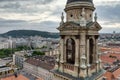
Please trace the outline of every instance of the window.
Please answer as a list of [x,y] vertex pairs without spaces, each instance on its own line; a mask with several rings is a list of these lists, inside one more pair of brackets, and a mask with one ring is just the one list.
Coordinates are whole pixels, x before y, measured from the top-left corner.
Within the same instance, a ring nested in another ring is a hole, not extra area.
[[73,17],[72,13],[70,16],[71,17]]
[[90,16],[91,17],[92,17],[91,13]]
[[73,64],[75,63],[75,41],[71,38],[67,40],[66,45],[66,58],[68,63]]
[[94,45],[93,44],[93,39],[90,39],[89,46],[89,64],[92,64],[93,62],[93,58],[94,56],[93,51],[94,53],[93,49]]

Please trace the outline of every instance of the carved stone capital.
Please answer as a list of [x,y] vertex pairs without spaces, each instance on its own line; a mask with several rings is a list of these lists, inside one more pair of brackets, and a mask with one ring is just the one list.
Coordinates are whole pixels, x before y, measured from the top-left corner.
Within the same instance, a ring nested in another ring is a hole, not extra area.
[[80,39],[80,35],[75,35],[76,40],[77,39]]

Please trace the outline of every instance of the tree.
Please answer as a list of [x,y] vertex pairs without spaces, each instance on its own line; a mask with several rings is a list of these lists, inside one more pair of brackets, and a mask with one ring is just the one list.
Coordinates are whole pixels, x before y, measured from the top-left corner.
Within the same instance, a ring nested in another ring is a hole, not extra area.
[[39,55],[45,55],[45,53],[40,51],[34,51],[32,55],[34,56]]

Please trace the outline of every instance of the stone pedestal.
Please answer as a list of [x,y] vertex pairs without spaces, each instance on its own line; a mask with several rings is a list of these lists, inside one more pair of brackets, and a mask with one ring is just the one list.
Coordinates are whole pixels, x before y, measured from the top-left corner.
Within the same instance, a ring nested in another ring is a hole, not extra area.
[[87,65],[88,69],[87,67],[88,72],[87,70],[87,75],[89,76],[93,75],[91,74],[90,65],[90,64]]
[[81,69],[80,72],[80,77],[86,78],[87,76],[87,70],[85,69]]
[[78,66],[75,66],[74,69],[74,75],[75,77],[79,77],[79,74],[78,71],[79,73],[78,69],[79,71]]
[[62,63],[60,63],[60,71],[63,72],[64,72],[64,64]]
[[99,70],[99,61],[96,61],[96,72],[99,72],[100,68]]

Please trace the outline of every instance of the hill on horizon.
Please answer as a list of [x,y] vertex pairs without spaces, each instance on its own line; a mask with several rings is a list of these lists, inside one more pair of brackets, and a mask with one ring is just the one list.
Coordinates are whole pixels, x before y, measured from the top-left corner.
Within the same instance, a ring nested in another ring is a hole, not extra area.
[[43,31],[31,30],[11,30],[13,31],[9,31],[5,33],[1,34],[0,35],[2,37],[9,37],[10,36],[16,38],[21,37],[25,37],[36,36],[40,36],[46,38],[59,38],[59,33],[55,33]]

